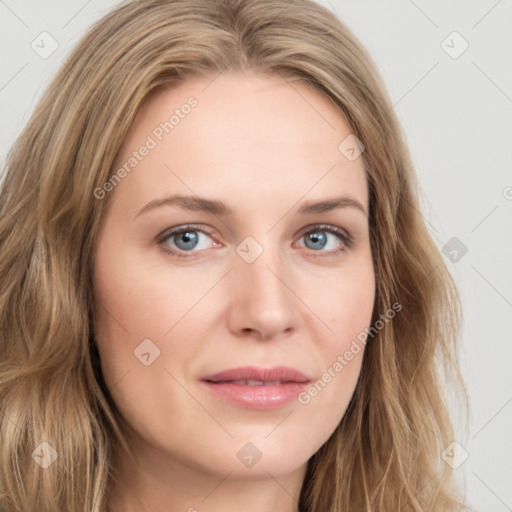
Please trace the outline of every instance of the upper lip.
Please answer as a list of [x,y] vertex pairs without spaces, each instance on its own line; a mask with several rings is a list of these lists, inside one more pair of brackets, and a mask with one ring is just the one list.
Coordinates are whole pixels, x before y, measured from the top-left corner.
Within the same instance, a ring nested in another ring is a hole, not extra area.
[[217,383],[218,382],[225,382],[243,380],[247,380],[267,382],[290,382],[303,383],[311,381],[306,375],[299,371],[289,367],[282,366],[278,366],[270,368],[261,368],[250,366],[244,366],[223,371],[218,373],[205,376],[200,380]]

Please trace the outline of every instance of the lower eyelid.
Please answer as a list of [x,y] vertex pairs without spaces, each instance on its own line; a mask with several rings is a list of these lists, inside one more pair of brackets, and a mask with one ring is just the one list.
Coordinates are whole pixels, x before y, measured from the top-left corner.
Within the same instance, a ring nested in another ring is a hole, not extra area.
[[[322,250],[316,251],[311,249],[308,251],[311,257],[324,257],[335,256],[341,253],[349,250],[352,246],[352,242],[349,238],[345,239],[344,237],[337,233],[330,233],[336,236],[341,245],[334,249],[326,250]],[[301,235],[300,239],[301,239],[309,233],[305,233],[304,235]],[[302,245],[301,248],[308,249],[305,245]]]

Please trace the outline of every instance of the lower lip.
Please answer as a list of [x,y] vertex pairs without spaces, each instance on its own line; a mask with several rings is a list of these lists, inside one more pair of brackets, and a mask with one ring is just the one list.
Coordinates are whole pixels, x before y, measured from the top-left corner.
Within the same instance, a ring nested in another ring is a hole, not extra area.
[[280,408],[297,399],[298,394],[302,392],[307,386],[307,382],[301,383],[291,382],[278,385],[267,386],[263,385],[255,386],[248,386],[229,383],[216,383],[201,381],[211,392],[239,406],[247,408],[265,410],[276,409]]

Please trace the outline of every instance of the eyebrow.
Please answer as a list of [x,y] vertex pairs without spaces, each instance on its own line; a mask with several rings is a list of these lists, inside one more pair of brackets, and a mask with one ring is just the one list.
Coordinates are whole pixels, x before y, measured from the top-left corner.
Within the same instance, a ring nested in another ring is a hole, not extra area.
[[[208,199],[196,196],[174,195],[165,198],[153,200],[146,204],[136,215],[136,218],[143,213],[150,211],[163,206],[169,206],[176,205],[184,209],[192,211],[201,211],[210,213],[221,216],[228,216],[233,215],[233,211],[221,201]],[[337,209],[351,207],[356,209],[363,213],[367,218],[368,215],[366,209],[360,202],[352,198],[344,196],[317,201],[308,201],[302,204],[297,213],[303,216],[323,213]]]
[[303,215],[309,215],[327,212],[332,210],[350,207],[357,209],[367,217],[367,212],[364,206],[358,201],[352,198],[345,196],[338,197],[319,201],[313,201],[305,202],[298,211],[298,214]]
[[222,216],[232,215],[234,213],[225,204],[220,201],[212,200],[195,196],[174,195],[172,196],[154,200],[148,203],[135,215],[138,216],[145,212],[164,206],[176,205],[184,209],[195,211],[203,211]]

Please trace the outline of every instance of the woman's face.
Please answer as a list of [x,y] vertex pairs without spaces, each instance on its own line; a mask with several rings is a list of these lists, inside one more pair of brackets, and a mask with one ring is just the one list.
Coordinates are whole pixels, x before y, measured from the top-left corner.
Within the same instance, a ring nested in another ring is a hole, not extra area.
[[335,105],[315,90],[300,82],[286,83],[280,76],[227,72],[214,79],[194,79],[154,94],[138,113],[114,165],[117,177],[94,195],[110,203],[100,229],[94,261],[95,332],[105,380],[116,405],[129,426],[133,450],[141,465],[162,463],[216,475],[249,478],[276,477],[298,471],[332,434],[345,412],[360,373],[363,350],[353,351],[353,341],[370,324],[375,291],[368,222],[368,193],[363,162],[350,138],[339,147],[352,131]]

